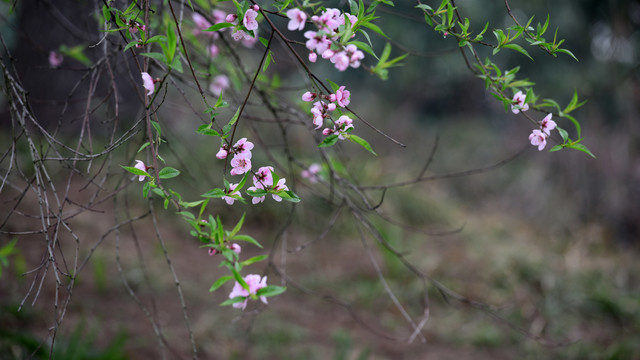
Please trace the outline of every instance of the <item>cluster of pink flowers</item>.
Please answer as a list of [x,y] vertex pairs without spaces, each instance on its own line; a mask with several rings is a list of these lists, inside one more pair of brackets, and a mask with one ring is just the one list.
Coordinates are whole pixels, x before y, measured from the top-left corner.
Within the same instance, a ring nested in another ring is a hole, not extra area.
[[[308,61],[315,62],[319,54],[323,59],[329,59],[339,71],[344,71],[349,67],[355,68],[359,67],[364,55],[362,51],[358,50],[356,46],[352,44],[345,46],[338,45],[339,35],[340,31],[347,25],[345,18],[346,16],[352,28],[358,20],[356,16],[348,13],[343,13],[339,10],[334,8],[329,8],[322,12],[320,16],[315,15],[311,17],[311,21],[316,25],[317,31],[306,31],[303,35],[307,38],[306,45],[310,52]],[[295,8],[287,11],[287,17],[289,18],[288,29],[301,31],[305,26],[307,15],[301,10]]]
[[[328,95],[323,95],[310,92],[305,92],[302,96],[302,100],[308,102],[314,101],[317,97],[322,100],[314,102],[311,112],[313,116],[313,123],[316,127],[318,129],[323,126],[325,119],[331,119],[331,114],[337,107],[346,108],[350,102],[350,91],[346,90],[346,86],[340,86],[335,93]],[[352,120],[348,115],[343,115],[338,119],[333,122],[333,128],[327,128],[323,129],[323,134],[326,135],[337,133],[341,140],[345,139],[344,135],[346,134],[348,129],[353,129]]]
[[[245,301],[234,303],[232,307],[245,310],[248,300],[251,295],[256,295],[257,291],[263,288],[267,287],[267,276],[262,277],[256,274],[248,274],[243,279],[248,284],[249,290],[245,289],[240,283],[236,282],[229,296],[230,299],[237,297],[245,297]],[[260,296],[260,300],[265,304],[267,304],[267,300],[265,296]]]
[[[226,144],[221,147],[215,156],[219,159],[226,159],[230,154],[235,154],[230,163],[232,167],[230,175],[241,175],[251,170],[252,165],[251,160],[252,155],[251,151],[255,145],[243,137],[231,148]],[[274,184],[272,172],[275,170],[270,166],[260,168],[254,173],[253,180],[253,186],[246,189],[252,191],[263,190],[277,192],[288,189],[285,178],[280,178],[276,184]],[[231,205],[238,199],[231,196],[240,196],[240,192],[235,190],[239,184],[230,184],[226,195],[221,198]],[[252,200],[253,205],[264,201],[265,196],[254,196]],[[272,194],[273,199],[279,202],[283,200],[279,195]]]
[[241,175],[251,170],[251,159],[252,155],[251,150],[255,147],[253,143],[247,140],[247,138],[242,138],[236,142],[236,144],[230,149],[225,143],[219,150],[215,156],[219,159],[225,159],[230,153],[234,154],[231,164],[232,168],[231,175]]
[[[238,16],[235,14],[228,14],[221,10],[217,9],[212,11],[212,16],[213,24],[204,16],[195,12],[192,15],[192,19],[196,26],[193,31],[194,35],[198,35],[203,34],[217,40],[222,32],[228,29],[224,27],[218,31],[204,31],[214,25],[225,22],[234,24],[235,26],[232,31],[231,37],[236,41],[240,41],[245,47],[252,47],[258,40],[258,24],[256,19],[258,15],[259,5],[254,5],[246,11],[241,25],[238,24]],[[216,75],[213,79],[208,89],[215,95],[219,96],[221,92],[230,87],[230,81],[226,75]],[[208,47],[209,54],[213,59],[218,55],[220,51],[216,44],[212,42]]]
[[552,130],[556,128],[557,124],[551,119],[552,115],[550,112],[540,123],[540,129],[533,130],[529,137],[529,139],[532,145],[537,146],[539,151],[543,150],[546,145],[546,140]]
[[[253,175],[253,184],[255,185],[246,189],[252,191],[263,190],[279,192],[278,191],[288,190],[288,188],[285,184],[286,180],[285,178],[280,178],[274,186],[272,173],[273,171],[273,167],[269,166],[259,168],[257,172]],[[254,196],[252,200],[252,204],[257,204],[263,202],[266,196]],[[272,193],[272,198],[276,201],[280,202],[283,199],[279,196]]]

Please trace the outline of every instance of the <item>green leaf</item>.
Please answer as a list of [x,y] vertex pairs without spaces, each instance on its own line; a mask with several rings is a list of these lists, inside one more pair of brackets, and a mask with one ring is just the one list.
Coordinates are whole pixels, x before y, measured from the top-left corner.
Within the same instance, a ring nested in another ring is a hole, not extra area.
[[589,155],[595,159],[596,157],[587,147],[582,144],[571,144],[573,145],[568,145],[567,147],[580,151],[587,153]]
[[289,190],[285,190],[277,192],[273,194],[279,196],[283,199],[292,202],[296,203],[301,201],[301,198],[291,191]]
[[143,186],[143,198],[146,199],[151,188],[151,186],[149,182],[146,182]]
[[235,26],[235,25],[230,23],[224,22],[222,22],[214,25],[202,31],[215,32],[213,31],[218,31],[222,29]]
[[163,54],[157,52],[153,52],[151,53],[141,53],[140,55],[148,57],[162,62],[163,63],[168,65],[167,62],[166,56]]
[[334,134],[327,136],[319,145],[318,143],[318,147],[327,147],[332,146],[339,140],[338,135]]
[[556,145],[549,150],[549,152],[553,152],[558,151],[564,148],[563,147],[560,143],[559,145]]
[[532,60],[534,60],[533,59],[526,50],[519,45],[515,44],[507,44],[502,47],[507,48],[508,48],[519,52],[523,54]]
[[167,44],[166,53],[167,63],[172,63],[174,58],[177,46],[177,41],[174,26],[170,23],[167,27]]
[[573,116],[561,113],[561,116],[568,119],[573,123],[575,128],[576,128],[577,136],[579,139],[581,136],[581,127],[579,123]]
[[346,45],[351,44],[353,44],[354,45],[360,49],[366,52],[375,57],[376,56],[371,47],[367,44],[363,42],[359,41],[351,41]]
[[377,155],[368,142],[364,139],[356,135],[349,134],[348,139],[358,144],[363,147],[368,151],[377,156]]
[[[237,111],[236,112],[227,125],[234,125],[237,121],[239,117],[240,113],[241,107],[238,107]],[[226,131],[225,132],[226,134]]]
[[195,220],[195,216],[189,211],[181,211],[176,213],[176,214],[181,215],[187,219],[194,220]]
[[269,257],[266,255],[261,255],[253,257],[241,262],[241,263],[243,266],[247,266],[257,262],[265,260],[265,259]]
[[248,285],[239,273],[237,269],[238,266],[242,266],[237,263],[236,262],[236,267],[234,267],[230,268],[231,271],[236,281],[237,282],[245,289],[248,291],[249,290],[249,286]]
[[139,41],[132,41],[127,44],[123,50],[123,52],[125,52],[131,48],[139,44]]
[[121,165],[122,168],[136,175],[140,176],[144,176],[151,177],[151,175],[145,171],[134,167],[123,166]]
[[252,237],[248,235],[236,235],[233,237],[228,239],[231,241],[243,241],[248,242],[260,248],[263,248],[263,246],[256,240]]
[[233,237],[240,231],[244,222],[245,217],[246,213],[244,213],[241,218],[232,230],[228,235],[228,237],[232,238]]
[[370,29],[382,36],[386,38],[389,38],[378,26],[370,22],[365,22],[361,24],[363,25],[362,26]]
[[238,296],[227,300],[220,304],[220,306],[226,306],[241,302],[245,301],[246,299],[247,298],[242,296]]
[[160,171],[158,175],[160,179],[167,179],[175,177],[179,175],[180,171],[174,168],[170,167],[166,167],[161,170]]
[[224,196],[226,196],[226,192],[222,189],[218,188],[213,188],[215,189],[210,190],[204,194],[200,195],[203,197],[210,198],[220,198]]
[[138,153],[139,153],[148,146],[151,144],[149,142],[145,142],[145,143],[141,145],[137,152]]
[[559,127],[556,127],[556,128],[560,134],[560,135],[565,143],[567,142],[568,138],[568,132],[563,129]]
[[565,49],[558,49],[554,52],[559,52],[564,53],[572,57],[575,61],[579,62],[579,61],[575,55],[569,50]]
[[256,293],[257,296],[261,296],[270,297],[282,294],[286,291],[286,287],[270,285],[263,288],[259,289]]
[[228,276],[223,276],[221,277],[210,287],[209,292],[212,292],[216,290],[228,281],[233,279],[233,276],[226,275]]
[[211,124],[204,124],[200,126],[199,126],[196,132],[199,134],[210,136],[220,136],[220,134],[215,130],[211,129]]

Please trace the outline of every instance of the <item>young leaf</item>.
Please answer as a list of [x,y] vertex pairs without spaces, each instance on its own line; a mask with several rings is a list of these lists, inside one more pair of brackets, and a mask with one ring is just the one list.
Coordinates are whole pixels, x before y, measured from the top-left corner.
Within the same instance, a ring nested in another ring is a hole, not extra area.
[[270,285],[260,289],[256,291],[256,295],[258,296],[262,296],[269,297],[279,295],[285,292],[286,291],[286,287]]
[[368,142],[364,139],[356,135],[349,134],[349,140],[350,140],[358,144],[363,147],[368,151],[377,156],[377,155]]
[[218,279],[211,287],[208,291],[212,292],[216,290],[228,281],[232,279],[233,279],[233,277],[228,275],[227,276],[223,276]]
[[247,266],[254,263],[264,260],[269,257],[266,255],[261,255],[253,257],[241,262],[241,263],[243,266]]
[[326,147],[333,146],[338,140],[338,135],[333,134],[328,136],[319,144],[318,143],[318,147]]
[[160,171],[158,175],[160,179],[167,179],[175,177],[179,175],[180,171],[174,168],[170,167],[166,167],[161,170]]

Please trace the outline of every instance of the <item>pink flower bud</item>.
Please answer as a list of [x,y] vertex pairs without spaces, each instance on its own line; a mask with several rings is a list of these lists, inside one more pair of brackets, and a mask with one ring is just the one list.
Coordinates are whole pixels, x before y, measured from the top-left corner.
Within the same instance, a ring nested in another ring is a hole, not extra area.
[[228,151],[223,147],[221,147],[217,153],[216,156],[216,158],[221,159],[225,159],[228,155]]
[[309,56],[308,57],[309,61],[313,63],[315,63],[317,59],[317,54],[313,52],[310,52]]
[[237,253],[235,254],[240,254],[241,252],[241,246],[235,243],[232,244],[228,247],[233,251]]
[[258,10],[259,12],[260,7],[256,4],[255,4],[251,6],[251,10],[252,9],[257,12]]
[[306,91],[302,96],[302,100],[306,102],[309,102],[314,100],[317,95],[317,94]]
[[335,54],[334,50],[328,49],[322,53],[322,58],[324,59],[328,59],[334,56]]
[[55,68],[59,67],[62,63],[64,59],[62,55],[54,51],[51,51],[48,58],[49,64],[51,68]]
[[237,19],[237,15],[235,14],[228,14],[225,19],[226,22],[231,23],[235,22]]
[[218,251],[217,250],[213,248],[209,248],[208,251],[209,256],[212,256],[218,253]]

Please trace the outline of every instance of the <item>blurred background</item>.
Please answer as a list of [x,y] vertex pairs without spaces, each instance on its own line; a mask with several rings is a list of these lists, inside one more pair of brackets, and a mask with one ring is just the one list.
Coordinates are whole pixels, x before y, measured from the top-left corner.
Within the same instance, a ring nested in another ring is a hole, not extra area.
[[[557,0],[509,1],[514,16],[522,23],[534,15],[533,25],[550,17],[549,38],[555,30],[579,61],[561,54],[555,58],[536,48],[528,49],[534,60],[505,49],[491,59],[505,70],[520,66],[519,77],[535,82],[535,94],[567,104],[575,91],[586,104],[572,114],[583,126],[584,143],[598,159],[576,151],[540,152],[527,141],[533,125],[503,108],[467,68],[455,40],[432,32],[412,2],[396,1],[396,7],[379,6],[377,23],[393,40],[392,57],[411,53],[384,81],[362,69],[340,73],[325,61],[311,66],[318,77],[348,86],[353,111],[407,147],[400,147],[356,120],[355,133],[371,142],[377,158],[351,143],[331,149],[331,158],[345,168],[344,176],[364,187],[414,180],[429,162],[425,175],[434,176],[483,169],[474,173],[365,192],[373,205],[385,199],[368,221],[422,276],[418,276],[375,239],[361,240],[359,228],[345,210],[327,200],[332,192],[328,183],[313,184],[299,177],[301,169],[321,160],[303,110],[285,112],[287,135],[267,120],[261,98],[250,100],[242,136],[259,139],[255,147],[271,151],[255,155],[254,164],[274,163],[303,201],[296,206],[268,201],[260,205],[218,206],[223,221],[233,224],[246,211],[246,232],[261,241],[271,256],[272,266],[257,263],[252,270],[269,275],[270,283],[289,286],[287,293],[269,300],[269,306],[253,304],[244,312],[219,306],[230,290],[206,291],[223,272],[188,233],[188,227],[156,199],[154,216],[140,196],[141,185],[123,173],[119,165],[131,164],[146,135],[136,123],[142,116],[139,73],[129,58],[119,55],[99,73],[85,70],[108,50],[96,31],[94,3],[71,1],[34,1],[0,4],[5,83],[0,105],[1,144],[0,243],[0,359],[48,358],[51,329],[68,291],[54,285],[55,270],[38,267],[49,255],[42,228],[28,144],[11,109],[7,73],[15,74],[27,95],[35,120],[26,128],[39,135],[37,124],[71,148],[98,154],[132,127],[132,140],[93,162],[48,161],[50,179],[65,197],[66,212],[84,208],[67,220],[74,232],[49,229],[48,234],[61,233],[57,253],[66,260],[84,263],[55,339],[54,359],[152,359],[164,352],[168,358],[190,358],[191,348],[169,259],[180,282],[201,359],[640,359],[640,267],[637,258],[640,247],[640,93],[638,68],[640,1]],[[218,144],[195,134],[194,129],[207,120],[198,102],[199,95],[186,74],[176,75],[176,88],[163,95],[161,121],[167,142],[163,157],[184,172],[175,186],[185,197],[197,197],[221,177],[222,165],[214,157]],[[308,87],[307,79],[281,45],[275,45],[274,63],[261,81],[281,84],[271,97],[292,106]],[[470,18],[473,31],[512,26],[503,1],[457,1],[461,16]],[[253,72],[262,52],[238,49],[246,68],[229,63],[205,62],[198,74],[207,79],[220,72]],[[429,317],[420,336],[409,341],[413,330],[389,295],[389,288],[412,318],[420,321],[428,300]],[[69,55],[77,45],[86,58],[68,55],[59,69],[52,69],[46,58],[63,43]],[[249,87],[238,81],[228,93],[231,108],[219,116],[231,116]],[[44,154],[52,142],[36,134],[36,149]],[[246,245],[243,256],[265,253]],[[459,300],[438,290],[439,285],[460,295]],[[383,49],[384,40],[371,36],[375,49]],[[290,149],[297,161],[291,162],[280,149]],[[564,129],[572,129],[567,119],[555,119]],[[273,17],[276,24],[286,30],[286,19]],[[89,107],[91,127],[83,125]],[[77,141],[82,130],[91,141]],[[70,156],[70,150],[57,148],[62,156]],[[260,32],[267,33],[267,25],[262,19]],[[205,58],[194,50],[194,62]],[[495,42],[490,30],[484,40]],[[531,112],[536,120],[547,114]],[[374,65],[369,54],[363,64]],[[331,3],[346,10],[343,2]],[[300,33],[291,38],[305,41]]]

